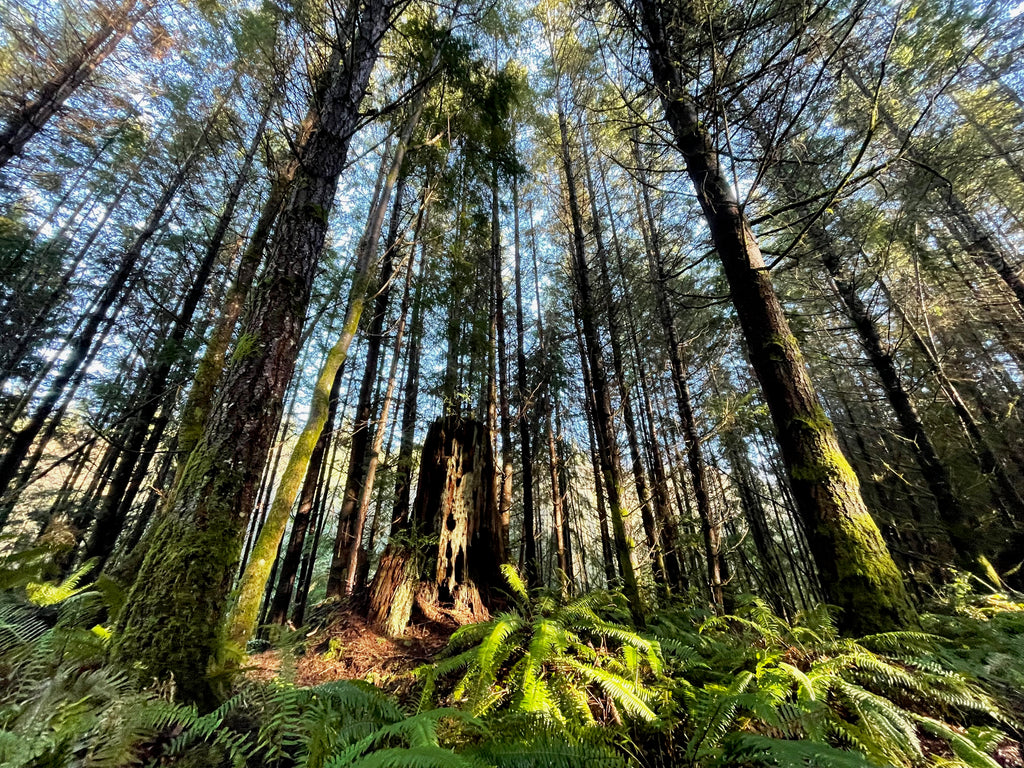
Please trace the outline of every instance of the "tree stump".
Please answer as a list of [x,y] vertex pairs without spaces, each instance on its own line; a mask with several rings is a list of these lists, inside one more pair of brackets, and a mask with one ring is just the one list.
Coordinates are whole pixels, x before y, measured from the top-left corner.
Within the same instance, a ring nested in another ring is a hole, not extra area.
[[[485,425],[475,421],[449,415],[432,423],[424,443],[417,493],[408,525],[392,532],[392,539],[383,555],[371,589],[369,619],[373,625],[389,636],[401,634],[410,618],[414,602],[429,619],[446,623],[464,624],[487,620],[495,591],[501,584],[500,564],[506,561],[506,549],[496,492],[494,457]],[[436,548],[419,542],[430,533],[438,536]],[[428,566],[421,575],[419,561]],[[417,558],[416,549],[421,548],[422,556]],[[404,538],[405,529],[413,535]]]

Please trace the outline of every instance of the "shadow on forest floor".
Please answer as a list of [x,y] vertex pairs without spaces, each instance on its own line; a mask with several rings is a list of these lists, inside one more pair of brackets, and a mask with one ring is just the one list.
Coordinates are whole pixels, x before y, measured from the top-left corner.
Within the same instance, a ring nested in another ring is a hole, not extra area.
[[421,618],[422,623],[411,623],[402,638],[387,638],[370,626],[358,608],[341,604],[334,606],[325,620],[310,628],[291,647],[277,647],[247,656],[245,664],[247,676],[255,680],[266,682],[278,678],[286,678],[301,686],[311,686],[338,680],[364,680],[375,684],[396,695],[410,692],[415,682],[413,670],[435,658],[448,642],[453,629]]

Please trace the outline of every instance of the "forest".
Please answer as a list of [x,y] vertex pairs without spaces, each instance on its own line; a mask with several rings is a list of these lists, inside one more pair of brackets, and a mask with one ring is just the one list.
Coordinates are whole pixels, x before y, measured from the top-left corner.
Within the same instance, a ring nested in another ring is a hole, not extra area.
[[0,767],[512,768],[519,766],[1024,768],[1024,13],[1016,0],[0,0]]

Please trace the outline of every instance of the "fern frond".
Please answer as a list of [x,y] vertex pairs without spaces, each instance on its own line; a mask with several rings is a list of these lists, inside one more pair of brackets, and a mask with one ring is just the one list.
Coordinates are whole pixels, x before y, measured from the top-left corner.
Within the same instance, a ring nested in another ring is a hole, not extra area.
[[[589,743],[568,737],[563,733],[553,733],[549,730],[541,728],[538,733],[535,727],[514,740],[491,739],[471,752],[485,764],[499,768],[533,768],[538,765],[553,768],[624,768],[626,760],[607,744]],[[532,736],[525,735],[532,732]]]
[[914,719],[927,731],[946,740],[955,755],[970,768],[1000,768],[1000,763],[986,753],[968,737],[936,719],[921,715],[914,715]]
[[25,590],[30,602],[38,606],[43,607],[55,605],[89,588],[89,586],[81,584],[82,580],[96,567],[96,560],[91,560],[84,563],[64,580],[59,584],[40,582],[31,582],[26,585]]
[[611,699],[629,715],[634,718],[647,722],[652,722],[658,718],[645,700],[646,693],[642,688],[631,681],[602,669],[583,664],[567,658],[566,663],[573,667],[582,677],[597,685],[605,695]]
[[506,582],[515,597],[524,605],[528,605],[530,602],[529,592],[525,583],[515,567],[509,563],[503,563],[500,567]]
[[818,742],[775,739],[760,735],[743,733],[731,736],[723,745],[722,755],[713,765],[727,766],[742,765],[752,768],[773,767],[798,768],[804,766],[808,768],[880,768],[878,764],[869,761],[867,757],[859,752],[840,749]]
[[440,747],[430,746],[421,746],[412,748],[385,748],[351,762],[330,761],[326,768],[487,768],[486,764]]

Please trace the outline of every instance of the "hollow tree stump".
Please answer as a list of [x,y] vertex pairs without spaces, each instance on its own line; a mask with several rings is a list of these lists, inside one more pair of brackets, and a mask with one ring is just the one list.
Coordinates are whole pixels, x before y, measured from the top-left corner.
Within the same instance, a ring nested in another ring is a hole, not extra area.
[[[423,448],[417,492],[410,519],[392,531],[392,539],[383,555],[371,589],[369,621],[387,635],[400,635],[410,618],[414,601],[428,618],[441,622],[463,624],[486,620],[497,589],[502,585],[500,566],[508,556],[496,495],[494,455],[483,423],[449,415],[432,423]],[[427,547],[418,542],[431,533],[437,536],[437,545]],[[420,546],[420,557],[414,550]]]

